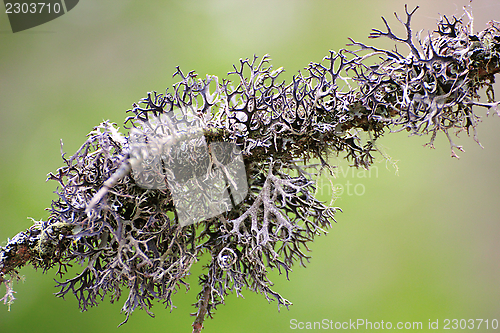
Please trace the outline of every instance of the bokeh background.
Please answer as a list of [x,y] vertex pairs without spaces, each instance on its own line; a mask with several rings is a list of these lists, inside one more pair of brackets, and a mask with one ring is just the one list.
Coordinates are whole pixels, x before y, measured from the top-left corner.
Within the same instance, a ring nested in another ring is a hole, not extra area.
[[[74,153],[94,126],[106,119],[121,124],[129,107],[152,90],[162,91],[176,82],[171,76],[178,64],[184,71],[195,70],[202,78],[207,74],[224,76],[240,58],[270,54],[276,67],[283,66],[287,71],[283,77],[288,80],[311,61],[320,61],[330,49],[337,50],[345,46],[348,36],[365,43],[371,28],[384,28],[380,16],[387,17],[397,33],[403,31],[392,14],[395,10],[404,16],[404,0],[364,1],[269,0],[245,1],[218,0],[204,1],[189,0],[179,1],[82,0],[70,13],[41,26],[13,35],[3,8],[0,14],[0,243],[32,225],[26,217],[47,218],[46,208],[54,197],[55,183],[45,181],[47,174],[62,165],[59,140],[63,139],[65,152]],[[446,138],[438,137],[435,150],[421,147],[428,138],[410,137],[405,133],[387,135],[379,144],[397,165],[398,171],[381,157],[372,174],[340,174],[332,181],[341,185],[353,184],[349,195],[346,189],[334,204],[344,209],[327,236],[319,237],[311,247],[312,260],[306,269],[296,266],[289,280],[272,272],[275,289],[295,304],[287,310],[268,303],[263,296],[244,291],[245,299],[229,296],[225,305],[218,308],[213,319],[205,322],[205,332],[290,332],[290,321],[347,321],[360,318],[372,321],[422,321],[425,328],[429,320],[460,319],[479,318],[500,320],[500,179],[497,172],[500,162],[500,119],[496,116],[485,117],[479,127],[479,137],[485,150],[464,134],[457,140],[466,150],[459,160],[451,159]],[[120,312],[123,300],[112,305],[107,298],[97,307],[81,314],[74,298],[61,299],[53,297],[55,270],[43,274],[28,267],[20,270],[26,281],[16,285],[17,299],[9,313],[3,304],[0,308],[0,332],[113,332],[124,317]],[[157,317],[152,319],[138,309],[118,332],[190,332],[193,318],[189,316],[198,291],[197,278],[202,268],[196,264],[190,277],[191,289],[188,293],[180,292],[173,298],[177,308],[170,311],[159,303],[152,308]],[[421,6],[414,17],[413,29],[434,30],[438,13],[462,16],[465,0],[409,0],[408,7]],[[500,1],[474,0],[475,30],[482,30],[489,19],[500,20]],[[333,194],[325,190],[319,196],[328,202]],[[387,41],[375,40],[376,45],[391,46]],[[344,171],[347,163],[338,160]],[[483,116],[487,110],[477,110]]]

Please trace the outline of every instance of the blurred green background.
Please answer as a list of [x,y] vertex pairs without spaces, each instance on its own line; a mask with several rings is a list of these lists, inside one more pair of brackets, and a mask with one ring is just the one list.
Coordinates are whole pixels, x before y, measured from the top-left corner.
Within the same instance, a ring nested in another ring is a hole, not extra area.
[[[171,76],[178,64],[184,71],[195,70],[202,79],[207,74],[224,76],[240,58],[270,54],[275,67],[284,66],[287,81],[311,61],[320,61],[329,49],[337,50],[345,46],[348,36],[365,43],[371,28],[384,28],[380,16],[386,16],[396,32],[403,32],[392,13],[404,14],[404,4],[422,6],[414,18],[414,29],[434,30],[438,13],[461,16],[465,0],[419,1],[311,1],[229,1],[176,1],[82,0],[73,10],[60,18],[30,30],[13,34],[3,9],[0,18],[0,243],[32,225],[26,217],[47,218],[46,208],[54,197],[55,183],[45,183],[46,174],[61,166],[59,139],[63,139],[65,151],[73,155],[93,126],[105,119],[121,124],[129,107],[152,90],[162,91],[176,82]],[[268,303],[263,296],[244,291],[245,299],[229,296],[225,305],[218,308],[213,319],[205,322],[205,332],[288,332],[291,318],[304,322],[326,319],[343,322],[360,318],[372,321],[422,321],[425,328],[429,320],[460,319],[479,318],[500,320],[500,177],[500,119],[490,116],[478,127],[483,150],[464,134],[457,140],[466,150],[459,160],[450,158],[448,141],[440,135],[434,150],[421,147],[428,138],[408,137],[406,133],[388,135],[380,144],[388,155],[398,162],[399,174],[381,158],[370,176],[361,174],[338,175],[334,182],[344,186],[352,184],[350,193],[346,188],[335,204],[343,209],[327,236],[319,237],[311,247],[312,260],[306,269],[296,266],[289,280],[272,272],[275,289],[295,304],[288,311]],[[43,272],[24,267],[25,283],[16,284],[17,299],[9,313],[6,306],[0,306],[0,332],[111,332],[124,318],[120,311],[124,299],[113,305],[106,299],[96,308],[81,314],[74,298],[58,299],[53,296],[55,271]],[[138,309],[118,332],[190,332],[193,318],[189,316],[198,291],[197,278],[202,268],[196,265],[189,280],[192,288],[186,295],[183,290],[174,297],[176,308],[171,313],[158,303],[153,309],[157,317],[152,319]],[[473,2],[476,30],[483,29],[488,19],[500,20],[500,2],[484,0]],[[332,193],[326,191],[317,195],[329,202]],[[391,46],[387,41],[376,40],[377,45]]]

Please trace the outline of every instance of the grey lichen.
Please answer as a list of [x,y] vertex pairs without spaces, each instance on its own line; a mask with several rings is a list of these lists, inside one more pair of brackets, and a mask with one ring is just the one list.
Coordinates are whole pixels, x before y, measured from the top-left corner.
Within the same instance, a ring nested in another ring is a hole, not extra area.
[[[83,311],[96,304],[108,294],[113,302],[120,298],[123,289],[129,289],[123,309],[127,317],[138,307],[149,312],[153,299],[173,307],[172,296],[182,287],[190,288],[185,280],[194,264],[205,254],[209,254],[209,262],[199,279],[202,289],[198,296],[194,331],[200,331],[205,316],[211,316],[217,305],[223,304],[225,296],[232,292],[240,295],[245,287],[287,307],[292,303],[273,290],[268,275],[269,269],[276,269],[288,275],[294,263],[299,262],[303,265],[309,260],[308,245],[330,227],[339,208],[329,206],[315,198],[315,175],[328,166],[329,156],[342,154],[356,167],[369,168],[373,161],[377,139],[388,132],[406,130],[416,135],[429,134],[431,147],[437,134],[442,131],[449,139],[452,157],[462,148],[451,140],[452,131],[472,133],[476,141],[476,126],[479,120],[472,107],[479,105],[499,113],[493,90],[494,75],[500,71],[500,23],[491,21],[485,30],[475,34],[465,19],[442,17],[435,32],[422,38],[415,37],[410,27],[411,18],[415,11],[406,12],[406,20],[400,20],[408,33],[403,39],[394,35],[386,21],[387,32],[372,30],[371,39],[384,36],[407,46],[410,52],[406,57],[396,50],[385,50],[352,41],[359,50],[345,49],[329,53],[321,63],[311,63],[288,84],[279,80],[282,69],[272,71],[268,57],[241,60],[230,74],[234,81],[222,80],[212,75],[200,80],[194,72],[184,73],[178,68],[174,76],[181,78],[170,93],[151,92],[130,110],[125,125],[142,130],[154,119],[188,108],[195,111],[202,124],[204,137],[208,145],[217,142],[230,142],[239,148],[243,157],[248,185],[248,193],[242,202],[233,206],[229,211],[195,224],[183,226],[179,224],[170,189],[146,189],[139,186],[130,171],[134,162],[129,137],[121,134],[115,124],[105,122],[95,128],[78,151],[68,159],[63,153],[64,165],[47,178],[58,183],[57,198],[49,208],[50,216],[10,239],[0,252],[0,280],[8,289],[3,301],[10,304],[13,299],[12,283],[20,267],[27,263],[45,270],[57,266],[62,276],[69,262],[85,262],[83,271],[75,277],[58,283],[60,298],[73,293]],[[487,102],[479,102],[479,90],[486,88]],[[182,114],[175,119],[188,125],[192,120]],[[194,165],[200,159],[189,148]],[[165,182],[163,177],[151,178],[151,182]],[[319,165],[310,165],[311,160],[319,161]],[[364,142],[359,132],[366,133]],[[163,176],[162,170],[152,170]]]

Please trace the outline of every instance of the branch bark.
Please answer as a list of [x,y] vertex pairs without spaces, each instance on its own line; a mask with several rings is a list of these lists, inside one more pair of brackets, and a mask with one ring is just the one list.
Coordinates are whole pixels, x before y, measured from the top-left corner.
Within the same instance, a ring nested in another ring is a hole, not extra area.
[[210,303],[211,289],[211,288],[208,281],[206,282],[204,286],[204,292],[203,290],[202,296],[198,303],[198,309],[196,318],[192,325],[193,329],[192,333],[200,333],[203,328],[203,323],[208,311],[208,307]]

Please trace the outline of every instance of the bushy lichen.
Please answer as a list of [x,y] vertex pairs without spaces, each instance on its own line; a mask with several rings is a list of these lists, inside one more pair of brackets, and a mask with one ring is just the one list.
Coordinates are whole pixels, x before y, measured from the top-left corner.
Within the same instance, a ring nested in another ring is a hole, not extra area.
[[[387,31],[373,30],[371,38],[385,36],[408,47],[410,52],[406,57],[396,50],[385,50],[352,41],[359,50],[347,49],[329,53],[321,63],[311,63],[288,84],[280,81],[281,68],[273,71],[267,57],[242,60],[230,74],[234,81],[220,79],[212,75],[200,80],[194,72],[184,73],[178,68],[174,76],[181,78],[169,94],[150,93],[130,110],[125,125],[144,132],[147,126],[154,134],[162,115],[192,109],[201,121],[204,137],[208,145],[217,142],[229,142],[241,149],[249,191],[243,201],[224,213],[192,225],[180,226],[170,189],[144,189],[130,171],[134,163],[129,136],[122,135],[114,124],[105,122],[95,128],[78,151],[69,159],[63,154],[64,166],[48,177],[58,183],[58,199],[52,202],[48,221],[41,221],[10,239],[0,252],[0,280],[8,289],[3,301],[11,303],[14,298],[11,283],[20,267],[27,263],[45,270],[57,266],[62,276],[69,262],[84,262],[84,269],[75,277],[58,283],[58,296],[75,295],[82,310],[95,305],[108,294],[113,302],[119,299],[124,288],[129,290],[123,309],[127,316],[138,307],[149,312],[153,299],[173,307],[172,296],[183,286],[192,266],[204,254],[210,255],[206,271],[198,278],[203,290],[198,295],[195,331],[200,331],[203,321],[230,292],[240,295],[245,287],[287,307],[292,304],[271,288],[267,270],[276,269],[288,275],[294,262],[307,263],[308,244],[330,227],[338,208],[329,206],[314,197],[316,171],[329,167],[328,156],[343,154],[356,167],[368,168],[373,161],[376,140],[387,132],[405,130],[413,134],[430,134],[431,147],[438,132],[443,132],[449,140],[453,157],[461,148],[451,140],[452,131],[472,133],[476,141],[476,126],[479,120],[472,106],[483,106],[498,112],[493,91],[494,74],[500,72],[500,23],[491,21],[486,29],[476,34],[472,31],[471,16],[450,19],[442,17],[435,32],[416,39],[409,25],[415,9],[402,22],[407,33],[404,38],[396,37],[385,20]],[[486,88],[487,102],[479,102],[479,90]],[[189,124],[188,115],[180,114],[174,119]],[[319,165],[309,165],[311,160],[319,160]],[[162,177],[150,181],[164,182]]]

